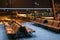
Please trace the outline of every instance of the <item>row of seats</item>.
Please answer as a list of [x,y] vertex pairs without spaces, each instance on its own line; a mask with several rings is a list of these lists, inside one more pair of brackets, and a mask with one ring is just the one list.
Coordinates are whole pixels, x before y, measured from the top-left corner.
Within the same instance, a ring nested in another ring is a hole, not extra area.
[[14,23],[11,25],[8,24],[8,22],[3,22],[3,23],[5,27],[7,35],[8,34],[16,34],[16,33],[21,26],[20,26],[15,23]]
[[[9,34],[16,34],[18,30],[22,27],[23,27],[19,22],[14,20],[14,21],[11,20],[6,22],[4,20],[3,23],[6,29],[6,33]],[[30,28],[26,27],[25,27],[28,33],[30,32],[34,32],[36,31]]]
[[[54,29],[60,30],[60,21],[54,20],[49,20],[36,18],[36,20],[34,22],[38,24],[45,25],[43,26],[48,27]],[[45,24],[45,22],[46,22],[46,23]]]
[[[25,26],[25,27],[28,33],[29,32],[34,32],[36,31],[30,28]],[[23,25],[22,25],[17,21],[15,21],[17,24],[23,27]]]

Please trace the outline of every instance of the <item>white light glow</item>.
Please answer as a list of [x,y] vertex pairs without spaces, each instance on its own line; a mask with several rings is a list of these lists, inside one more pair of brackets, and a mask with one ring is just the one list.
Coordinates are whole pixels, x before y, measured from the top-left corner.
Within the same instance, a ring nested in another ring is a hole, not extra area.
[[25,17],[26,17],[26,14],[17,14],[17,16],[22,17],[20,16]]

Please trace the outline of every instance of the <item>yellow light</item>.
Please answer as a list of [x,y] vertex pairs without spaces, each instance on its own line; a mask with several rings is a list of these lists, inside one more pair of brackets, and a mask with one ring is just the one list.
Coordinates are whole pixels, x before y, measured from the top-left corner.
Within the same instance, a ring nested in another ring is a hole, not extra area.
[[17,16],[22,17],[20,16],[25,17],[26,17],[26,14],[17,14]]
[[37,13],[37,11],[34,11],[34,13]]

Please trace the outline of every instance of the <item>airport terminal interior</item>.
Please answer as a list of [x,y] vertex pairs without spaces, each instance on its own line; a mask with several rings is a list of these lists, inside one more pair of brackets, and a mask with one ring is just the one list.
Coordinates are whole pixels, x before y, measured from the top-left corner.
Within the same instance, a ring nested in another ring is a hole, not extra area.
[[4,0],[5,1],[1,0],[0,1],[0,40],[60,40],[60,1],[59,3],[60,0],[56,1],[57,0],[50,0],[52,1],[48,0],[44,1],[46,0],[33,0],[35,1],[29,0],[30,1],[26,0],[26,1],[21,0],[23,1],[19,0],[8,0],[10,1]]

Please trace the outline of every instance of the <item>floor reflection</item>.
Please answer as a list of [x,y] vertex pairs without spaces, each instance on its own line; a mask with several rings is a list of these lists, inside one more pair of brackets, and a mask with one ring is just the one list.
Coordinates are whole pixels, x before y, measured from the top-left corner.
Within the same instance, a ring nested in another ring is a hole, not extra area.
[[3,39],[8,40],[60,40],[60,34],[55,33],[42,28],[38,27],[39,26],[34,26],[32,22],[27,22],[23,23],[20,23],[24,26],[26,26],[31,28],[35,30],[36,32],[31,34],[31,36],[27,37],[18,38],[12,39],[8,39],[8,37],[6,35],[4,27],[1,23],[0,26],[0,40],[5,40]]

